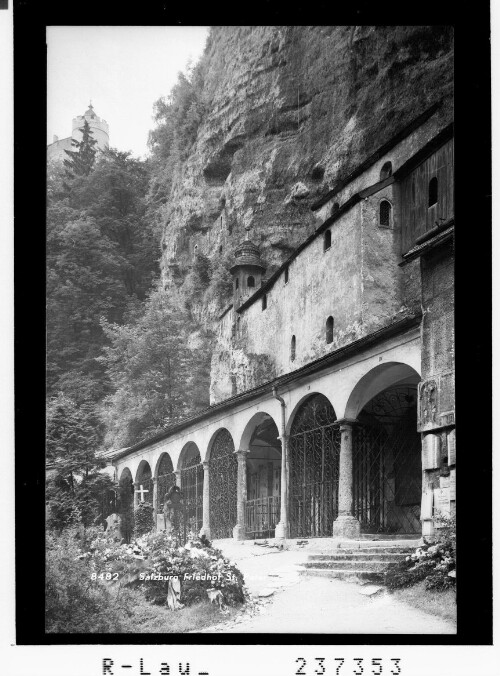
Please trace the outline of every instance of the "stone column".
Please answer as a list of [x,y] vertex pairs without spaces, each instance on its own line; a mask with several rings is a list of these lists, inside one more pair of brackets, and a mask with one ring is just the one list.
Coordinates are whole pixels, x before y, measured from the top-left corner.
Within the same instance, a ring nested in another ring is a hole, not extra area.
[[288,437],[284,435],[279,438],[281,442],[282,449],[281,458],[281,484],[280,507],[280,520],[275,529],[275,539],[284,540],[288,537],[289,532],[288,527],[288,477],[287,473],[288,455]]
[[338,516],[333,525],[333,536],[336,537],[356,539],[360,534],[360,524],[353,513],[353,454],[352,431],[354,420],[342,419],[340,423],[341,441],[339,467],[339,503]]
[[134,511],[137,509],[140,501],[139,493],[135,492],[140,489],[140,482],[135,482],[133,483],[134,487],[134,503],[133,501],[134,507]]
[[205,535],[206,538],[210,539],[210,505],[209,498],[210,494],[209,490],[209,462],[205,461],[203,463],[204,476],[203,485],[203,524],[199,534],[200,536]]
[[181,470],[177,470],[174,472],[176,479],[176,484],[180,489],[181,487]]
[[246,450],[236,450],[237,460],[237,523],[233,529],[233,538],[237,540],[245,540],[245,506],[247,494],[246,485],[246,458],[248,451]]
[[158,480],[156,477],[152,477],[152,497],[153,515],[153,519],[155,526],[155,531],[157,528],[157,491],[158,489],[157,484]]

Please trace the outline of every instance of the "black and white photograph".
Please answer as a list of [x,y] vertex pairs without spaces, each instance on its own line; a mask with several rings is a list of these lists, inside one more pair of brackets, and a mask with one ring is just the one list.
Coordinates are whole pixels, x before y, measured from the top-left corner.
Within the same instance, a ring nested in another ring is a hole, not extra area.
[[[489,448],[471,449],[471,433],[456,425],[457,284],[465,269],[456,265],[455,208],[461,190],[455,182],[456,32],[452,21],[435,25],[186,25],[90,25],[82,9],[81,24],[46,23],[45,255],[44,438],[38,442],[43,519],[43,642],[54,649],[60,644],[107,644],[95,674],[218,674],[201,663],[198,668],[148,660],[146,651],[138,664],[109,650],[113,642],[191,646],[227,643],[264,644],[371,644],[372,652],[294,652],[287,670],[271,674],[412,675],[396,649],[376,652],[375,645],[444,646],[460,642],[460,604],[474,592],[466,561],[474,519],[486,534],[490,517],[471,494],[491,479]],[[456,447],[463,456],[485,454],[485,462],[466,492],[457,488]],[[478,425],[478,415],[457,405],[463,427]],[[491,574],[491,561],[478,556],[484,583]],[[480,353],[472,338],[470,368],[478,369]],[[478,611],[478,624],[487,625],[488,603]],[[470,519],[460,524],[461,509],[469,505]],[[474,282],[469,278],[473,315]]]

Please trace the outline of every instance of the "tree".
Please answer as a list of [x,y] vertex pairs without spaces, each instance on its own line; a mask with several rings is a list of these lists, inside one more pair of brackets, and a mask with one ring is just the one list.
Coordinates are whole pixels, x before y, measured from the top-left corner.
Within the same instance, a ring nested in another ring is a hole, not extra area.
[[72,180],[76,176],[88,176],[92,170],[94,166],[97,151],[95,147],[98,140],[94,138],[87,120],[84,120],[84,126],[79,130],[83,133],[81,140],[72,139],[72,146],[77,150],[64,150],[68,157],[64,160],[65,172],[67,178]]
[[46,456],[48,468],[46,492],[48,511],[48,526],[59,530],[71,524],[75,512],[79,514],[84,525],[88,526],[94,523],[99,514],[101,492],[112,483],[110,477],[100,472],[101,464],[96,457],[96,451],[99,446],[102,428],[95,411],[91,405],[77,406],[75,402],[67,396],[61,394],[49,401],[47,412]]
[[104,356],[98,359],[105,367],[113,392],[104,402],[103,417],[108,430],[106,442],[115,446],[127,446],[146,436],[157,433],[191,413],[208,405],[208,371],[210,342],[205,337],[193,342],[190,338],[192,323],[181,300],[174,291],[167,292],[160,288],[152,292],[146,303],[143,314],[128,324],[122,325],[103,323],[104,329],[111,345],[104,348]]

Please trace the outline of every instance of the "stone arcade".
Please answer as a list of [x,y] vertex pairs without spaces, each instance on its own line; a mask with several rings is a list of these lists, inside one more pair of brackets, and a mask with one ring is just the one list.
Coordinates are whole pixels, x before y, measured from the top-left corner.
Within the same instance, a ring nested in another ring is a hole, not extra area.
[[318,227],[269,278],[265,277],[266,265],[250,235],[236,248],[232,269],[234,301],[220,317],[218,339],[212,361],[211,407],[127,449],[105,453],[122,487],[122,503],[139,500],[141,486],[152,498],[158,524],[161,528],[165,492],[175,483],[183,490],[188,527],[212,538],[295,538],[328,537],[357,538],[360,534],[431,535],[436,512],[455,513],[455,452],[453,296],[453,126],[442,122],[435,105],[382,147],[313,206]]

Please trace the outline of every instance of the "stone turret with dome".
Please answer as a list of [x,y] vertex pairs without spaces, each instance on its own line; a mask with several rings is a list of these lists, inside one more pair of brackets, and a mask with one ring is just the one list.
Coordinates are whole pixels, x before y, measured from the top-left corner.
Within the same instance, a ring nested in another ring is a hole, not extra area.
[[261,258],[259,247],[249,240],[249,228],[246,228],[246,235],[245,240],[238,245],[235,251],[235,261],[230,270],[233,277],[233,302],[235,309],[261,286],[266,267]]

